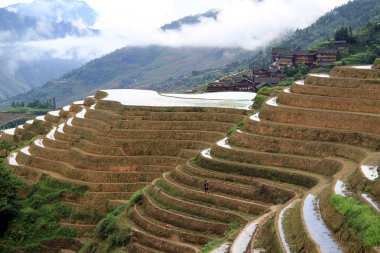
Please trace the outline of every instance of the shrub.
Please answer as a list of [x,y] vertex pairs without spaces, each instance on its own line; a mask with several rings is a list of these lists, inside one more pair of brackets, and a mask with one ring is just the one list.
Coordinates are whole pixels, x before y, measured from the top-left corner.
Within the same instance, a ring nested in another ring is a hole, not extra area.
[[272,88],[265,87],[261,88],[258,92],[258,94],[260,94],[266,96],[270,96],[273,90]]
[[[69,217],[72,212],[72,210],[64,205],[61,201],[63,194],[69,194],[78,197],[83,195],[87,187],[79,186],[75,186],[57,181],[45,176],[37,184],[32,187],[26,197],[18,202],[19,211],[9,225],[9,229],[5,233],[0,244],[4,244],[9,246],[32,251],[41,244],[59,239],[70,238],[74,237],[77,233],[72,229],[64,228],[60,226],[59,221],[63,218]],[[9,185],[7,189],[13,189]]]
[[100,221],[96,229],[96,237],[100,240],[99,244],[91,243],[82,248],[81,252],[87,253],[104,252],[114,252],[115,249],[122,246],[126,244],[130,241],[132,235],[132,231],[126,218],[124,217],[128,210],[136,204],[142,199],[143,192],[140,190],[133,194],[126,205],[117,208]]
[[0,221],[1,219],[0,226],[0,235],[2,235],[7,228],[9,223],[18,213],[20,206],[18,202],[18,195],[22,184],[20,180],[11,172],[9,168],[0,163]]
[[253,102],[253,106],[256,110],[257,109],[261,108],[262,104],[265,102],[266,98],[266,97],[260,94],[257,94],[253,100],[254,104]]
[[345,218],[348,228],[353,230],[360,235],[364,246],[369,248],[380,244],[380,217],[374,213],[369,205],[361,203],[361,202],[353,198],[336,195],[331,199],[333,203],[337,209]]

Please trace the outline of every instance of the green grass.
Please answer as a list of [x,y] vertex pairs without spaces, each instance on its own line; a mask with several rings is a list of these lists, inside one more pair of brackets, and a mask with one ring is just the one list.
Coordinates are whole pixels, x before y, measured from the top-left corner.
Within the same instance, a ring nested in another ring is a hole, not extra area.
[[376,214],[375,214],[370,206],[352,198],[335,195],[332,199],[333,203],[337,209],[345,218],[348,228],[354,230],[361,238],[364,246],[369,248],[380,244],[380,217]]
[[255,109],[257,109],[261,108],[261,107],[265,101],[267,97],[260,94],[257,94],[253,100],[254,104],[253,105]]
[[209,242],[205,245],[202,248],[200,253],[207,253],[216,248],[226,241],[231,235],[236,233],[241,227],[238,223],[232,222],[230,223],[229,224],[229,229],[226,234],[223,238],[219,238]]
[[209,242],[201,249],[201,253],[207,253],[221,245],[224,241],[223,239],[216,239],[214,240]]
[[29,192],[25,198],[20,201],[20,209],[18,214],[9,225],[9,229],[5,232],[4,237],[0,239],[0,243],[21,249],[31,250],[36,247],[45,242],[52,241],[63,238],[73,238],[77,233],[72,229],[61,227],[59,223],[60,219],[69,217],[73,213],[71,209],[65,206],[61,201],[64,194],[68,194],[74,197],[79,197],[83,195],[87,187],[70,185],[52,179],[48,177],[43,177],[37,184],[31,187]]
[[234,131],[234,128],[229,128],[227,131],[226,135],[229,136],[231,136]]
[[130,226],[126,217],[126,213],[136,204],[141,200],[143,192],[139,190],[132,195],[127,204],[119,207],[114,210],[108,214],[105,218],[101,220],[97,226],[95,233],[96,239],[89,242],[79,251],[82,253],[94,253],[117,252],[122,246],[127,245],[131,238],[132,231]]
[[364,64],[372,64],[372,63],[376,57],[376,56],[374,53],[367,51],[363,52],[359,52],[355,54],[350,55],[336,62],[335,65],[345,65]]
[[258,92],[258,94],[260,94],[266,96],[270,96],[273,90],[272,88],[265,87],[261,88]]

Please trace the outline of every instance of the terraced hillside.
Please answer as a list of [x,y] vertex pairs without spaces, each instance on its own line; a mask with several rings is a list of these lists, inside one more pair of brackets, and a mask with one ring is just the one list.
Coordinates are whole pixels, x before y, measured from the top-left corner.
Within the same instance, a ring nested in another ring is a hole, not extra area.
[[[30,182],[36,182],[42,174],[46,174],[55,179],[68,183],[87,186],[88,190],[83,198],[74,200],[69,198],[64,202],[81,213],[86,213],[89,209],[93,211],[94,215],[105,214],[109,207],[125,204],[129,198],[136,190],[144,188],[165,172],[172,170],[178,165],[183,164],[191,157],[195,157],[198,151],[209,147],[216,141],[223,138],[228,129],[244,119],[246,109],[229,109],[223,102],[228,103],[232,100],[217,100],[176,98],[171,95],[163,96],[161,103],[167,101],[179,104],[175,107],[147,107],[142,105],[130,106],[124,106],[118,102],[101,99],[107,96],[112,99],[112,90],[107,93],[100,91],[94,97],[90,97],[83,101],[79,101],[58,111],[50,112],[43,117],[38,117],[33,121],[29,121],[15,129],[5,131],[1,138],[13,142],[16,136],[23,139],[38,134],[48,133],[34,138],[30,145],[11,155],[9,161],[18,175],[25,177]],[[76,228],[81,235],[93,229],[97,220],[92,219],[90,224],[83,221],[63,220],[62,225]],[[237,107],[242,106],[247,108],[255,94],[242,94],[249,98],[237,103],[232,101]],[[146,99],[158,99],[162,98],[156,92],[143,91]],[[33,132],[35,124],[41,129],[45,125],[52,128],[39,133]],[[180,105],[194,104],[197,100],[200,104],[205,103],[205,107],[184,107]],[[221,103],[220,108],[207,108],[209,102],[213,104]],[[139,97],[138,91],[129,90],[130,96]]]
[[[335,68],[329,75],[311,75],[303,82],[298,82],[275,98],[269,99],[260,112],[251,116],[248,123],[235,131],[231,136],[202,151],[196,160],[190,160],[184,165],[177,166],[175,170],[168,172],[144,189],[142,202],[135,206],[130,216],[133,233],[132,243],[125,248],[130,252],[205,252],[213,243],[203,246],[208,242],[218,243],[222,240],[226,242],[213,252],[256,252],[264,247],[269,252],[372,252],[379,243],[379,231],[375,232],[376,240],[368,244],[359,230],[355,230],[332,202],[336,195],[366,201],[360,197],[363,189],[371,191],[365,194],[376,210],[380,195],[376,191],[378,183],[377,177],[366,178],[368,167],[377,175],[379,142],[379,92],[377,78],[380,74],[380,70],[367,67]],[[206,195],[203,191],[204,178],[209,181],[211,193]],[[272,224],[271,230],[266,228]]]
[[[380,181],[377,174],[380,161],[380,94],[379,83],[380,69],[370,66],[336,67],[328,74],[313,74],[280,93],[277,97],[268,99],[259,112],[247,109],[250,100],[216,99],[211,95],[194,95],[158,95],[153,92],[111,90],[98,92],[94,97],[49,114],[43,118],[54,126],[46,136],[35,138],[31,146],[11,155],[8,161],[19,175],[36,180],[42,172],[65,182],[89,186],[83,199],[64,201],[78,209],[94,209],[104,212],[107,206],[124,204],[133,191],[143,188],[142,199],[127,212],[122,213],[126,226],[132,230],[131,240],[121,250],[128,252],[160,253],[215,252],[376,252],[380,243]],[[77,224],[73,221],[62,221],[63,225],[77,228],[81,235],[95,224]],[[204,180],[209,181],[210,193],[203,191]],[[26,125],[16,133],[25,134],[28,130]],[[11,139],[12,130],[0,137]]]

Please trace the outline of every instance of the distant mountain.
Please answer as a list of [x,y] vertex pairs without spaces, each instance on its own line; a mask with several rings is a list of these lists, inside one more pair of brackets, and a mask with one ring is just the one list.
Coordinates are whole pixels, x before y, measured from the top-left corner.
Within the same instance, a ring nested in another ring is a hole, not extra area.
[[75,70],[71,71],[63,76],[29,92],[12,98],[16,100],[28,101],[36,98],[43,100],[47,98],[56,97],[57,105],[64,105],[94,93],[99,89],[120,88],[137,88],[152,89],[160,91],[166,90],[175,91],[177,86],[173,83],[169,86],[162,85],[164,80],[173,80],[183,77],[192,75],[193,71],[198,71],[209,68],[213,68],[223,66],[229,63],[248,57],[252,52],[236,49],[202,48],[175,48],[156,46],[144,47],[146,48],[135,47],[131,47],[120,49],[101,58],[89,62],[82,67]]
[[97,33],[97,31],[90,29],[80,29],[72,25],[73,24],[63,22],[57,23],[51,21],[39,19],[34,17],[27,16],[23,16],[9,11],[5,9],[0,8],[0,42],[30,41],[37,40],[44,40],[48,39],[61,38],[67,36],[80,36],[91,35]]
[[314,23],[310,26],[304,29],[296,30],[294,34],[283,40],[280,44],[281,46],[296,47],[308,48],[313,46],[327,38],[331,38],[337,29],[341,28],[343,26],[351,26],[353,29],[364,26],[372,19],[380,17],[380,0],[355,0],[334,9],[321,17]]
[[[0,101],[7,99],[18,94],[26,92],[36,87],[41,86],[48,81],[58,77],[71,69],[77,68],[83,64],[83,60],[67,57],[67,59],[57,59],[48,52],[43,52],[43,50],[35,50],[28,48],[27,44],[63,38],[67,36],[75,37],[92,36],[99,32],[90,28],[76,26],[71,23],[65,22],[58,22],[31,16],[26,16],[0,8],[0,57],[1,61],[0,76]],[[50,1],[53,2],[62,2],[60,1]]]
[[161,28],[161,29],[165,31],[168,30],[180,30],[183,25],[193,25],[197,24],[201,22],[202,18],[210,18],[216,20],[219,13],[219,11],[217,10],[210,10],[206,12],[201,14],[187,16],[180,19],[174,21],[168,24],[163,25]]
[[9,6],[8,5],[8,10],[19,14],[25,16],[29,16],[44,20],[48,20],[52,22],[59,23],[69,23],[80,28],[92,26],[96,22],[97,16],[97,12],[90,7],[85,1],[79,0],[61,0],[57,1],[47,0],[35,0],[30,3],[21,3]]

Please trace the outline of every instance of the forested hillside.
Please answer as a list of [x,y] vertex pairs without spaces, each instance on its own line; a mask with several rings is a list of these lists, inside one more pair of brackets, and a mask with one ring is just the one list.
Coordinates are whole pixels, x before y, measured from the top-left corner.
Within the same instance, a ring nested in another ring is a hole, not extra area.
[[280,46],[295,47],[308,48],[319,43],[320,42],[332,37],[337,29],[343,26],[350,26],[354,29],[360,27],[365,26],[370,20],[380,16],[380,1],[376,0],[354,0],[345,5],[336,8],[323,16],[310,26],[304,29],[297,29],[294,34],[289,37],[284,39],[280,44]]

